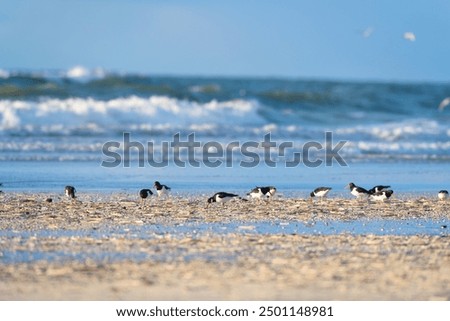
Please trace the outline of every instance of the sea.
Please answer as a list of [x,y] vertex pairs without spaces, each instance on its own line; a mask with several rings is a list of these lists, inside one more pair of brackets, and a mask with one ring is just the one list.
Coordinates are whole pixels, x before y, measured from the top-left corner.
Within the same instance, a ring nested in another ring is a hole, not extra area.
[[142,188],[151,188],[156,180],[171,187],[173,195],[206,195],[221,191],[244,194],[256,186],[276,185],[281,197],[307,197],[311,190],[319,186],[333,187],[330,197],[351,197],[345,187],[350,182],[368,188],[379,184],[390,185],[397,197],[436,195],[440,189],[450,189],[450,108],[438,110],[439,103],[450,95],[450,83],[328,80],[320,79],[160,76],[148,74],[110,72],[105,70],[77,67],[67,70],[23,71],[0,70],[0,188],[3,192],[46,193],[63,194],[65,184],[75,186],[79,195],[85,193],[127,193],[134,196]]

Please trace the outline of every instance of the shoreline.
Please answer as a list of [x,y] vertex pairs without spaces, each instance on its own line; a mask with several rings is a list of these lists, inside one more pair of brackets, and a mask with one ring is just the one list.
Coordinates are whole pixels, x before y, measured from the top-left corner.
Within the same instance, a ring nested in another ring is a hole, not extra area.
[[373,219],[450,219],[449,200],[440,201],[436,198],[424,197],[409,197],[401,200],[394,196],[388,201],[378,201],[358,200],[354,198],[330,198],[322,200],[305,198],[276,198],[270,201],[258,200],[245,201],[236,199],[224,204],[216,203],[207,204],[207,195],[198,196],[158,198],[154,197],[141,201],[138,197],[120,193],[104,195],[92,194],[73,199],[57,195],[50,196],[53,202],[47,202],[48,194],[24,194],[19,193],[0,196],[0,229],[42,229],[46,228],[81,229],[91,228],[103,224],[115,225],[152,224],[172,224],[196,221],[200,222],[265,221],[269,220],[288,221],[309,221]]

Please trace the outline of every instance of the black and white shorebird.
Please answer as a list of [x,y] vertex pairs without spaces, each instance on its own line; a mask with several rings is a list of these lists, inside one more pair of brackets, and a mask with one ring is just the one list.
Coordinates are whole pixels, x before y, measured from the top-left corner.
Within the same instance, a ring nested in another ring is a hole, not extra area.
[[361,187],[357,186],[353,183],[349,183],[347,186],[350,190],[351,194],[357,197],[358,198],[366,197],[369,196],[370,192],[365,189]]
[[73,199],[76,198],[75,193],[76,193],[76,189],[72,186],[65,186],[65,195],[68,197]]
[[317,197],[321,199],[322,200],[326,197],[329,192],[332,188],[330,187],[319,187],[310,193],[311,200],[313,197]]
[[158,196],[160,197],[168,195],[168,191],[172,189],[171,188],[165,185],[162,184],[161,185],[159,181],[155,181],[154,184],[154,188],[155,186]]
[[389,186],[382,185],[379,185],[375,186],[371,189],[367,191],[371,194],[374,194],[380,192],[384,190],[387,190],[391,187]]
[[142,189],[139,191],[139,195],[141,199],[141,201],[143,201],[150,196],[154,194],[153,193],[150,189]]
[[370,194],[370,199],[377,201],[384,201],[388,199],[392,196],[393,192],[392,190],[381,190],[381,191]]
[[217,192],[219,193],[215,193],[212,197],[208,198],[207,202],[209,203],[213,203],[215,202],[224,204],[222,203],[224,203],[234,199],[238,199],[246,201],[247,200],[243,199],[238,195],[230,193],[224,192]]
[[247,195],[253,198],[261,199],[262,198],[267,198],[269,199],[273,197],[277,191],[277,189],[273,186],[267,186],[265,187],[256,187],[250,191]]
[[440,192],[439,190],[438,196],[439,200],[444,200],[448,198],[449,194],[450,193],[446,190],[441,190]]

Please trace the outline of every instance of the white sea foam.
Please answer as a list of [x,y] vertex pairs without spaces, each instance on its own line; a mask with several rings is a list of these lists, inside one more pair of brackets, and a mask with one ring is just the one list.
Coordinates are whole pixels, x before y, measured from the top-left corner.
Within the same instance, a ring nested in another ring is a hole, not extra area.
[[131,129],[176,129],[186,129],[211,131],[219,126],[228,126],[263,125],[264,121],[257,113],[258,105],[256,101],[241,100],[219,101],[213,100],[206,103],[201,103],[162,96],[153,96],[146,98],[133,96],[125,98],[120,98],[104,101],[91,98],[45,99],[38,101],[22,101],[0,100],[0,131],[37,131],[55,133],[81,129],[87,132],[125,131]]
[[359,150],[367,152],[367,151],[378,152],[392,152],[403,151],[414,152],[431,151],[429,150],[438,151],[446,151],[450,150],[450,142],[398,142],[394,143],[376,142],[360,141],[355,143],[355,145]]
[[1,69],[0,70],[0,78],[6,79],[9,78],[10,74],[8,71]]
[[86,68],[82,66],[75,66],[67,71],[66,76],[70,78],[76,78],[87,77],[89,74],[89,70]]
[[406,137],[433,135],[437,135],[445,130],[436,121],[423,119],[412,119],[399,122],[364,126],[360,126],[341,128],[336,129],[335,133],[342,135],[352,135],[361,134],[377,138],[383,141],[388,141],[393,142]]
[[0,125],[0,129],[5,130],[16,128],[20,125],[20,120],[15,111],[13,108],[5,108],[2,111],[0,106],[0,112],[2,112],[2,117]]
[[96,78],[101,78],[105,77],[106,73],[104,69],[100,68],[89,69],[83,66],[79,65],[77,65],[67,70],[64,74],[65,77],[75,79],[82,80],[86,80]]

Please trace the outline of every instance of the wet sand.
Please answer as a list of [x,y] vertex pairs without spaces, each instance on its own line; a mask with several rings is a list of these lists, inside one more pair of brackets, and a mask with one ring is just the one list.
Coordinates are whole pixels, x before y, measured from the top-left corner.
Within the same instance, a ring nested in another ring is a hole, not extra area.
[[[270,202],[246,202],[240,201],[206,206],[206,197],[153,199],[144,203],[129,195],[83,196],[74,201],[54,195],[52,204],[45,201],[49,195],[14,194],[1,196],[0,204],[0,293],[1,300],[450,300],[450,240],[446,226],[440,226],[444,232],[440,235],[355,235],[351,233],[332,235],[303,235],[292,233],[261,234],[252,232],[253,223],[263,221],[291,222],[338,221],[389,219],[407,220],[411,219],[450,220],[449,203],[426,198],[394,199],[387,203],[374,203],[339,198],[313,202],[301,199],[277,199]],[[203,223],[224,222],[239,222],[242,231],[226,233],[150,233],[141,236],[126,232],[130,227],[153,225],[178,225],[193,222]],[[126,231],[118,234],[94,234],[110,227]],[[135,253],[132,259],[115,254]],[[37,231],[56,231],[57,235],[41,233]],[[62,252],[72,258],[59,259]]]

